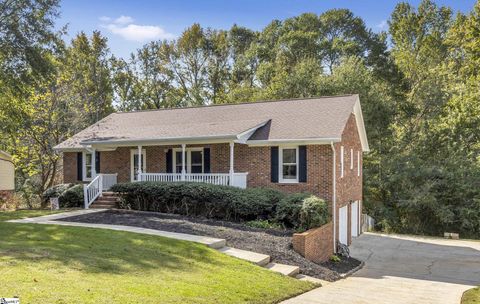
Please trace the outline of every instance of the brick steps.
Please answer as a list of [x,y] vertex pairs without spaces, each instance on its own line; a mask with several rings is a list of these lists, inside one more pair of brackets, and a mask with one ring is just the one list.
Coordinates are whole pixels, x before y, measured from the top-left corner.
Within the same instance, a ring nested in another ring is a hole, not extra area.
[[116,205],[119,200],[119,198],[117,194],[113,192],[103,192],[101,197],[99,197],[91,204],[90,208],[95,209],[112,209],[116,208]]

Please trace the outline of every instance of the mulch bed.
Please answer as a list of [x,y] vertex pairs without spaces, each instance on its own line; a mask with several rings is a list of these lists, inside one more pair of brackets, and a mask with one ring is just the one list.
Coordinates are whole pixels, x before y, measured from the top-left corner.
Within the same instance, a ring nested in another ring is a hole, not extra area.
[[270,255],[273,262],[299,266],[302,274],[319,278],[328,281],[334,281],[341,278],[340,274],[345,273],[359,265],[361,261],[351,258],[335,263],[329,261],[320,265],[309,261],[293,250],[291,242],[292,231],[282,230],[252,228],[240,223],[234,223],[225,221],[169,214],[138,212],[122,210],[109,210],[107,211],[59,219],[64,221],[121,225],[131,226],[196,235],[202,235],[225,239],[228,246]]

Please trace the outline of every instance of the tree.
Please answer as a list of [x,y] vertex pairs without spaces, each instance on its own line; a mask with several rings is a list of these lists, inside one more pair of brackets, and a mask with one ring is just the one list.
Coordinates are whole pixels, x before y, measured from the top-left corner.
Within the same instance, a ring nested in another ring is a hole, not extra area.
[[31,82],[36,80],[40,77],[47,77],[52,71],[52,67],[49,60],[45,60],[45,48],[53,46],[59,39],[58,34],[53,31],[54,21],[57,16],[58,0],[26,0],[22,1],[8,0],[0,2],[0,87],[4,90],[6,86],[16,89],[22,89],[25,82]]
[[94,31],[90,39],[84,32],[79,33],[72,41],[70,46],[66,48],[64,65],[61,68],[61,74],[62,81],[65,81],[70,88],[72,97],[71,101],[77,104],[73,107],[78,110],[78,118],[77,125],[80,130],[86,126],[93,124],[113,111],[112,103],[113,95],[110,65],[111,61],[110,53],[107,44],[107,38],[103,37],[100,32]]

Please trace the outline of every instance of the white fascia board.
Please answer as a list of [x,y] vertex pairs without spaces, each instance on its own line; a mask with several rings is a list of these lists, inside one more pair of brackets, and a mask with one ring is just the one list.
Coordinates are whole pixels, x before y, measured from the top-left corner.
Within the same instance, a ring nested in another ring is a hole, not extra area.
[[191,144],[202,144],[223,143],[227,143],[237,139],[237,135],[219,135],[217,136],[191,137],[158,138],[160,139],[147,139],[125,140],[86,141],[81,143],[83,146],[106,147],[111,148],[115,147],[134,146],[155,146],[168,145]]
[[356,120],[357,129],[358,131],[361,143],[363,152],[368,152],[370,151],[366,132],[360,101],[360,100],[357,94],[357,100],[354,106],[353,112],[355,116]]
[[342,138],[314,138],[310,139],[289,139],[267,140],[249,140],[245,143],[249,146],[273,146],[289,144],[298,145],[320,145],[329,144],[332,142],[340,142]]
[[71,148],[65,148],[53,147],[53,150],[59,152],[83,152],[87,149],[83,148],[77,148],[79,147]]

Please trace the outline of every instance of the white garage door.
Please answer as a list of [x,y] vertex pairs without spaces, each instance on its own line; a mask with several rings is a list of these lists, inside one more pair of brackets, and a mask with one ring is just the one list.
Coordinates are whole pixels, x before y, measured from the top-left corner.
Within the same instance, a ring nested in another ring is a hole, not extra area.
[[358,208],[359,206],[358,201],[356,201],[351,204],[351,233],[352,237],[357,237],[358,235],[358,223],[359,215]]
[[348,206],[345,206],[339,209],[339,241],[343,244],[348,245],[348,233],[347,235],[348,229]]

